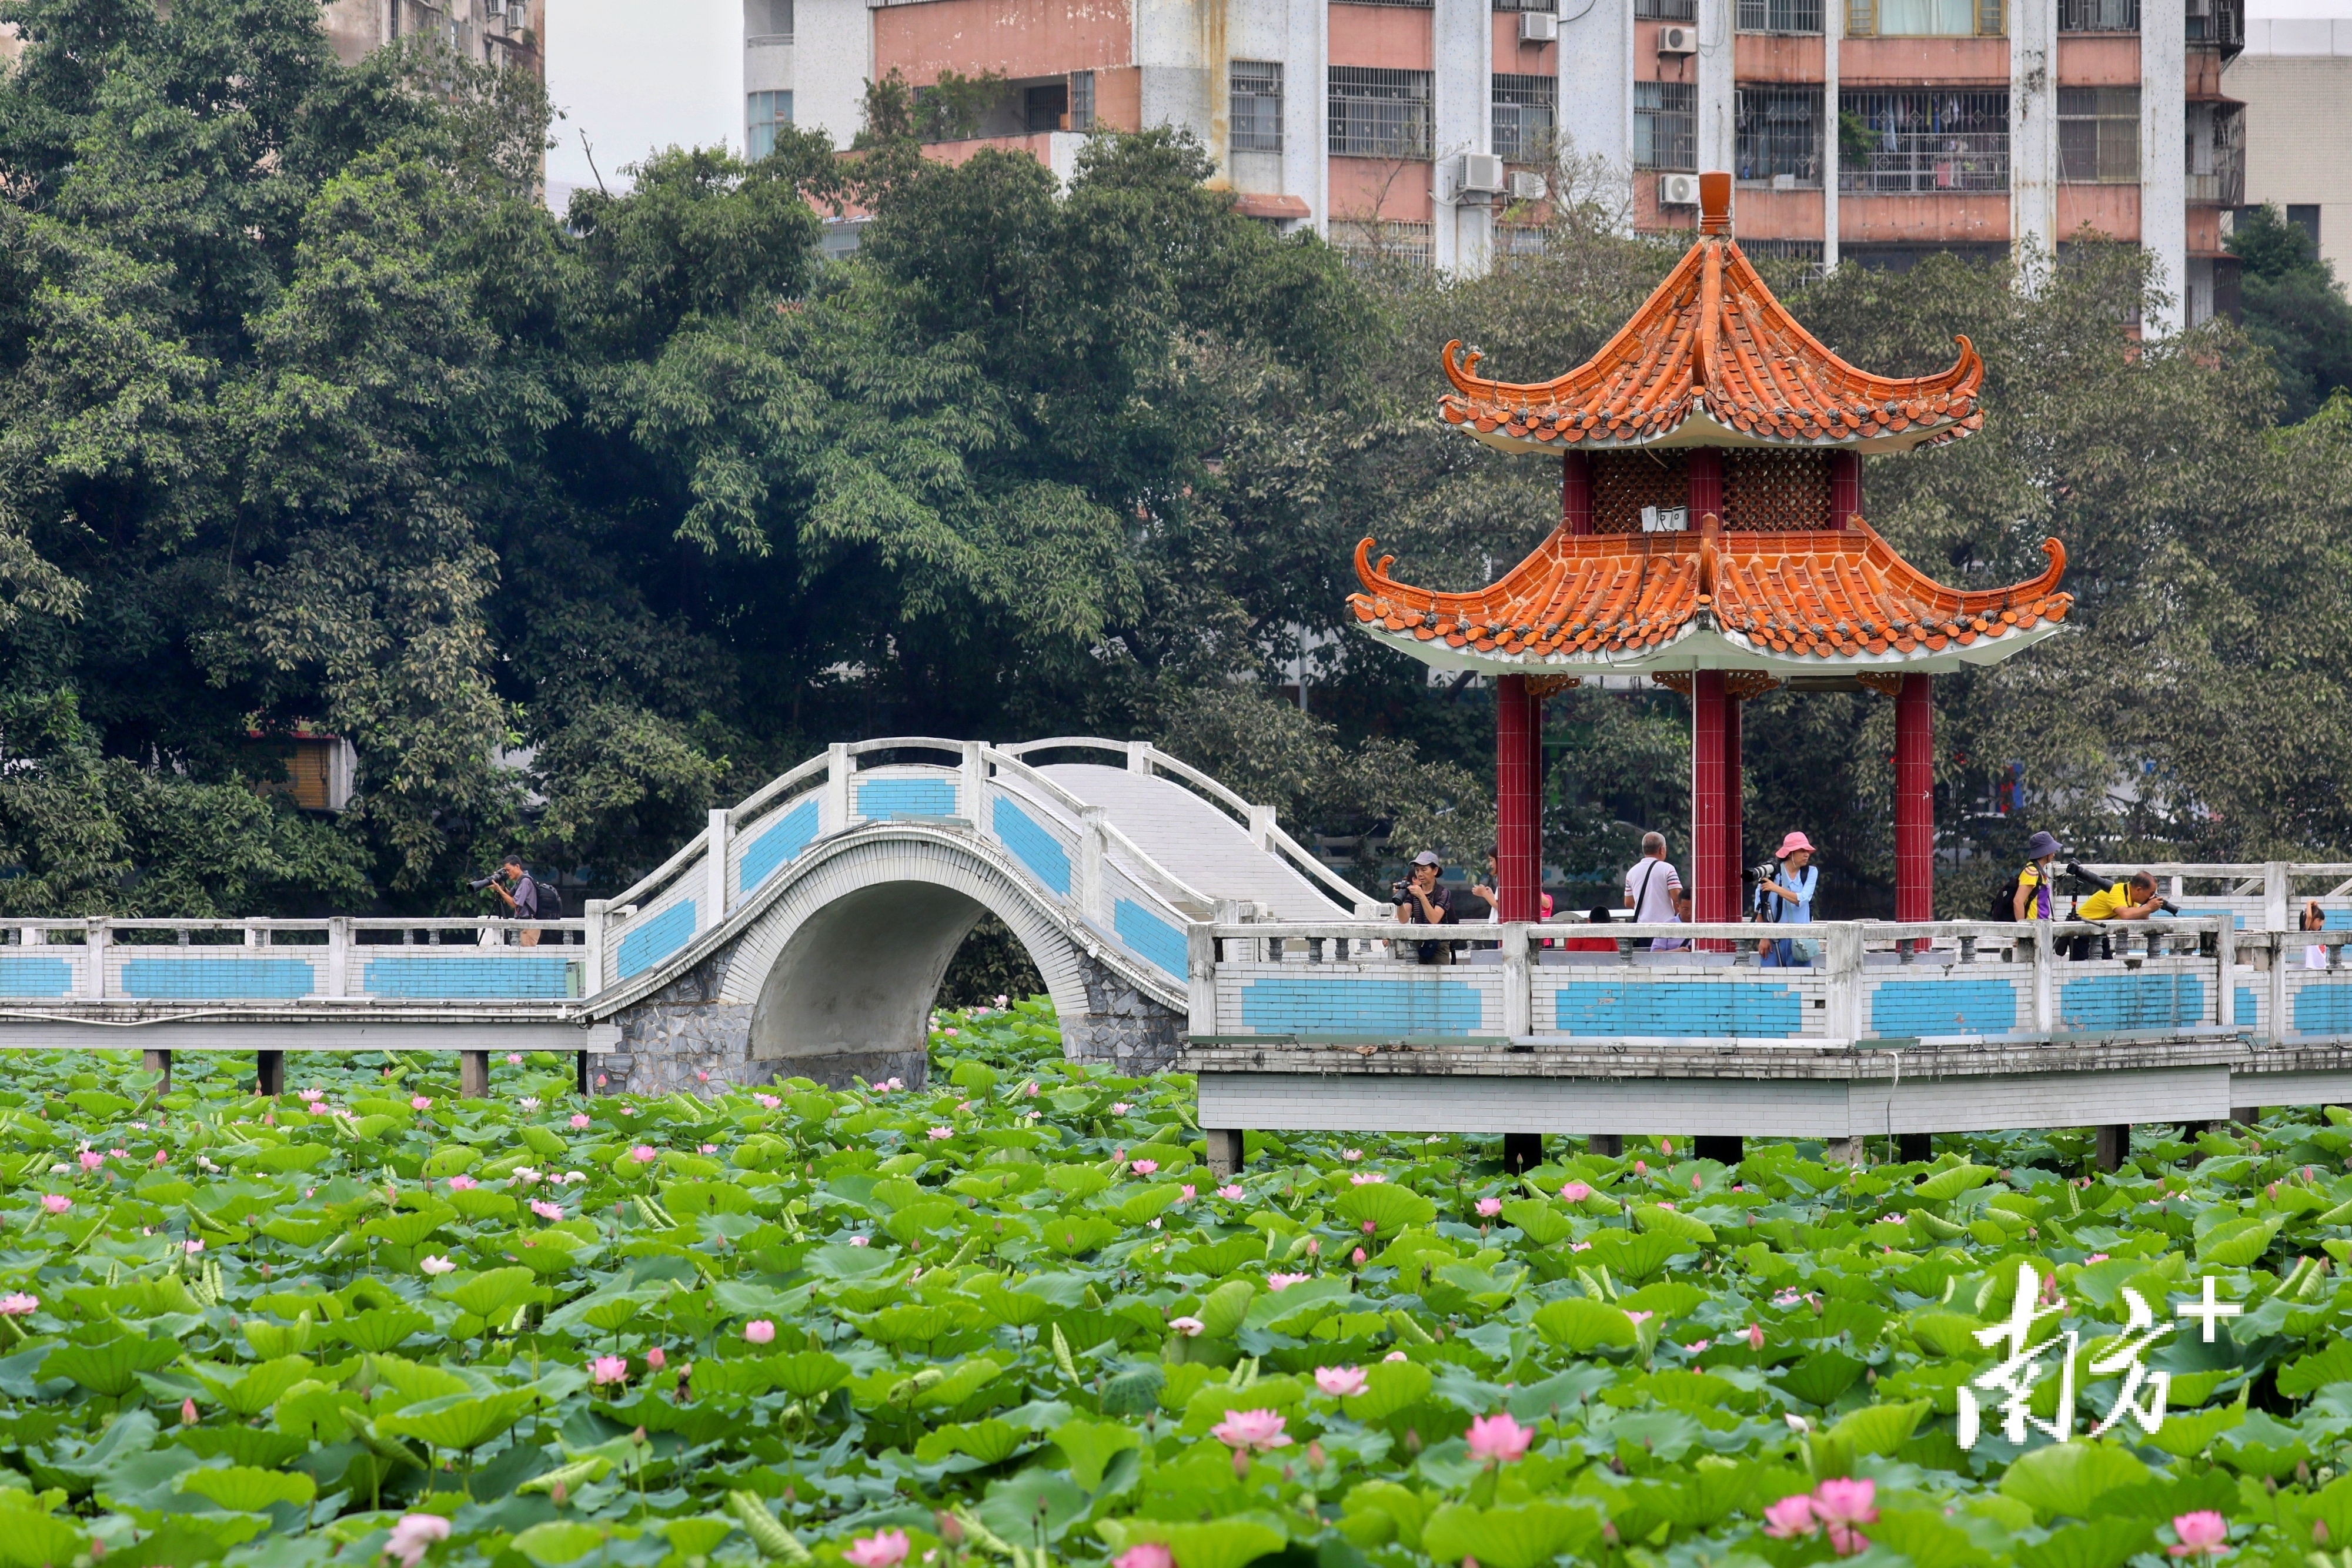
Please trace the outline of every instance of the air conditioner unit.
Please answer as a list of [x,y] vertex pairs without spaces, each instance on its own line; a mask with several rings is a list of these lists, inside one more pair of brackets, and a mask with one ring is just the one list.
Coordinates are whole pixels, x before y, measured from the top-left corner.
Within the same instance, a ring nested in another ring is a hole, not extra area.
[[1544,176],[1536,172],[1525,171],[1515,171],[1508,175],[1508,195],[1512,201],[1532,202],[1544,200],[1548,188]]
[[1501,158],[1493,154],[1465,153],[1461,159],[1457,189],[1460,193],[1501,194],[1506,189],[1505,167]]
[[1559,35],[1559,17],[1553,13],[1522,11],[1518,16],[1518,41],[1523,44],[1546,44],[1557,42]]
[[1697,28],[1692,26],[1665,26],[1659,28],[1656,52],[1660,54],[1696,54],[1698,47]]
[[1699,204],[1699,176],[1695,173],[1685,172],[1661,174],[1658,183],[1658,200],[1661,206],[1694,206]]

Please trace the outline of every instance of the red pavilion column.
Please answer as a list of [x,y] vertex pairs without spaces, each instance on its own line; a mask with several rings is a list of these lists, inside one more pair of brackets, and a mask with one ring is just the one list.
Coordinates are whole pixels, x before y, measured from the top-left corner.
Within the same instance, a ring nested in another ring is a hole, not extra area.
[[1735,917],[1736,898],[1729,893],[1738,869],[1724,859],[1726,723],[1725,674],[1720,671],[1698,671],[1693,675],[1691,699],[1693,719],[1691,871],[1688,882],[1692,896],[1694,920],[1701,923],[1727,921]]
[[1529,920],[1540,919],[1543,864],[1542,830],[1541,820],[1547,776],[1543,734],[1545,700],[1531,679],[1526,703],[1528,782],[1528,805],[1526,828],[1526,851],[1530,872],[1528,902]]
[[1580,451],[1571,451],[1562,454],[1562,528],[1571,536],[1590,536],[1592,531],[1592,481],[1591,455]]
[[1933,918],[1934,805],[1932,789],[1933,730],[1932,677],[1923,674],[1904,674],[1897,698],[1895,766],[1896,921],[1926,921]]
[[1722,798],[1723,801],[1722,862],[1727,869],[1727,894],[1733,920],[1740,917],[1744,836],[1742,774],[1742,705],[1727,690],[1721,700],[1723,712]]
[[1532,921],[1538,910],[1537,871],[1530,854],[1536,804],[1535,781],[1530,765],[1529,722],[1530,706],[1525,675],[1512,674],[1498,677],[1496,684],[1496,887],[1501,918],[1507,921]]

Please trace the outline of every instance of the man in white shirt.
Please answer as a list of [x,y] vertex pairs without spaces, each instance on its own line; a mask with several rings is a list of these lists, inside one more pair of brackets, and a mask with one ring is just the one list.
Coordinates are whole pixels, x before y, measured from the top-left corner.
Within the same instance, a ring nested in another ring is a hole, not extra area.
[[1666,842],[1663,834],[1654,831],[1645,833],[1642,841],[1643,859],[1626,873],[1623,889],[1624,905],[1632,911],[1635,924],[1670,924],[1677,922],[1675,900],[1682,886],[1675,867],[1665,860]]

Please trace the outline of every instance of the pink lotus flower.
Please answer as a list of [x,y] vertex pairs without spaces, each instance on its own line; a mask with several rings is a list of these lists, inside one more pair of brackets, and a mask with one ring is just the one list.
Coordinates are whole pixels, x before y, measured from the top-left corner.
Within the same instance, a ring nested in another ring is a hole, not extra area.
[[325,1099],[325,1092],[316,1088],[307,1088],[299,1092],[299,1097],[305,1102],[314,1105]]
[[530,1205],[530,1212],[551,1222],[562,1220],[563,1212],[560,1205],[545,1200],[534,1200]]
[[993,1005],[999,1009],[1005,1009],[1009,1004],[1008,995],[999,994],[993,999]]
[[2168,1548],[2168,1553],[2177,1558],[2194,1556],[2218,1556],[2232,1550],[2227,1545],[2228,1525],[2224,1516],[2214,1511],[2198,1511],[2177,1516],[2171,1522],[2179,1542]]
[[1350,1257],[1350,1263],[1357,1268],[1361,1268],[1367,1260],[1367,1253],[1363,1248],[1359,1247],[1352,1250]]
[[1402,1350],[1396,1350],[1389,1353],[1383,1357],[1383,1361],[1391,1363],[1410,1361],[1407,1353]]
[[79,1152],[78,1160],[83,1171],[96,1171],[103,1166],[105,1156],[88,1149]]
[[1691,1175],[1690,1183],[1691,1189],[1695,1192],[1702,1191],[1702,1178],[1698,1173],[1695,1172]]
[[1674,1147],[1671,1138],[1662,1138],[1660,1142],[1660,1148],[1663,1156],[1669,1158],[1673,1157]]
[[35,1295],[18,1292],[0,1298],[0,1316],[14,1317],[28,1316],[38,1309],[40,1300]]
[[420,1260],[419,1268],[426,1276],[437,1277],[455,1271],[457,1265],[447,1257],[429,1255]]
[[1580,1180],[1572,1180],[1562,1186],[1559,1196],[1565,1200],[1571,1203],[1581,1203],[1591,1196],[1592,1188],[1587,1184]]
[[849,1245],[861,1248],[870,1246],[870,1238],[862,1234],[851,1236],[848,1239]]
[[453,1191],[458,1191],[474,1189],[479,1185],[477,1179],[468,1175],[460,1174],[448,1178],[447,1186]]
[[1112,1559],[1112,1568],[1175,1568],[1173,1556],[1169,1547],[1159,1542],[1141,1542]]
[[1235,1184],[1229,1184],[1216,1188],[1216,1196],[1222,1199],[1231,1202],[1242,1201],[1245,1196],[1244,1188]]
[[2088,1255],[2084,1260],[2084,1265],[2087,1266],[2109,1260],[2109,1255],[2103,1252]]
[[1522,1427],[1507,1413],[1498,1413],[1493,1416],[1475,1418],[1466,1434],[1466,1443],[1473,1458],[1499,1464],[1516,1461],[1525,1454],[1535,1435],[1533,1429]]
[[652,1145],[641,1145],[631,1147],[628,1157],[639,1164],[649,1164],[657,1157],[658,1152]]
[[753,1094],[754,1101],[765,1110],[773,1111],[779,1109],[782,1103],[781,1097],[761,1092]]
[[1874,1484],[1872,1480],[1832,1479],[1822,1481],[1813,1493],[1813,1511],[1824,1524],[1832,1545],[1840,1556],[1853,1555],[1867,1549],[1869,1542],[1857,1527],[1875,1521]]
[[659,1346],[653,1346],[645,1353],[645,1359],[649,1369],[658,1371],[664,1368],[667,1359],[665,1350]]
[[1171,1319],[1168,1326],[1172,1333],[1186,1338],[1196,1337],[1205,1332],[1205,1322],[1195,1316],[1184,1315]]
[[393,1527],[383,1547],[383,1554],[398,1559],[404,1568],[415,1568],[432,1544],[447,1539],[452,1528],[449,1520],[436,1515],[411,1513],[403,1516]]
[[412,1109],[418,1112],[425,1112],[430,1109],[433,1103],[429,1097],[420,1095],[412,1097],[410,1103]]
[[1028,1097],[1036,1097],[1040,1092],[1038,1084],[1034,1081],[1030,1081],[1024,1085],[1022,1092]]
[[1631,1322],[1637,1325],[1641,1322],[1648,1320],[1654,1314],[1645,1311],[1627,1311],[1626,1315]]
[[158,1149],[153,1163],[159,1166],[167,1164],[168,1156],[165,1151]]
[[1306,1251],[1310,1258],[1319,1256],[1319,1239],[1311,1238],[1307,1241]]
[[194,1426],[199,1424],[201,1417],[200,1413],[192,1397],[185,1397],[180,1411],[180,1416],[183,1426]]
[[1646,1176],[1648,1173],[1645,1160],[1637,1159],[1634,1164],[1634,1172],[1639,1176]]
[[184,1242],[184,1253],[192,1256],[204,1250],[205,1244],[201,1239],[190,1239]]
[[954,1129],[950,1126],[934,1126],[929,1128],[928,1133],[929,1138],[934,1141],[945,1141],[954,1137]]
[[1759,1323],[1751,1322],[1747,1331],[1746,1336],[1751,1350],[1759,1353],[1765,1344],[1766,1337],[1765,1332]]
[[771,1320],[756,1319],[749,1322],[744,1325],[743,1337],[750,1343],[762,1345],[773,1343],[777,1329]]
[[625,1358],[609,1355],[593,1358],[588,1364],[593,1386],[625,1383],[627,1377],[627,1365]]
[[1197,1197],[1197,1187],[1192,1184],[1184,1184],[1180,1186],[1180,1200],[1188,1202],[1194,1200]]
[[1131,1110],[1130,1103],[1121,1102],[1114,1102],[1109,1108],[1112,1114],[1124,1116]]
[[1502,1202],[1499,1198],[1489,1197],[1478,1200],[1475,1206],[1475,1211],[1483,1218],[1491,1218],[1500,1214]]
[[523,1059],[520,1053],[514,1052],[509,1052],[506,1058],[508,1064],[519,1066],[522,1064]]
[[1363,1151],[1360,1149],[1343,1149],[1341,1153],[1344,1160],[1350,1162],[1361,1161],[1363,1155]]
[[698,1145],[698,1152],[704,1155],[711,1155],[718,1152],[718,1145],[711,1144],[703,1144]]
[[1684,1347],[1686,1353],[1693,1355],[1703,1354],[1710,1346],[1711,1341],[1702,1339],[1692,1343]]
[[904,1530],[880,1530],[872,1535],[859,1538],[843,1552],[844,1559],[856,1568],[894,1568],[908,1557],[911,1546]]
[[575,1113],[569,1118],[569,1125],[575,1131],[587,1129],[591,1124],[591,1119],[586,1113]]
[[1267,1285],[1270,1291],[1278,1293],[1292,1285],[1302,1282],[1311,1278],[1310,1274],[1276,1272],[1268,1275]]
[[1811,1495],[1800,1493],[1785,1497],[1764,1510],[1765,1533],[1772,1538],[1786,1540],[1810,1534],[1817,1528]]
[[1366,1385],[1367,1375],[1360,1366],[1326,1366],[1316,1369],[1314,1375],[1318,1388],[1326,1395],[1342,1398],[1360,1393]]
[[1160,1167],[1157,1161],[1150,1159],[1140,1159],[1134,1161],[1130,1168],[1136,1176],[1147,1177],[1156,1173]]
[[1385,1183],[1384,1173],[1376,1172],[1350,1174],[1350,1185],[1358,1186]]
[[1237,1411],[1227,1409],[1225,1420],[1212,1429],[1212,1435],[1236,1451],[1247,1450],[1260,1452],[1292,1445],[1292,1439],[1284,1430],[1286,1417],[1276,1412],[1265,1409]]

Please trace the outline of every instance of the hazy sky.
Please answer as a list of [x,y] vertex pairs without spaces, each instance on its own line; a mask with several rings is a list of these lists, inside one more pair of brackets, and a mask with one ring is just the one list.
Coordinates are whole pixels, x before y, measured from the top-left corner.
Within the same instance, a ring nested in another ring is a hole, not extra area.
[[582,139],[583,132],[608,189],[625,183],[618,171],[659,146],[724,143],[740,150],[741,7],[738,0],[549,0],[547,68],[550,94],[559,113],[547,172],[551,187],[593,183]]

